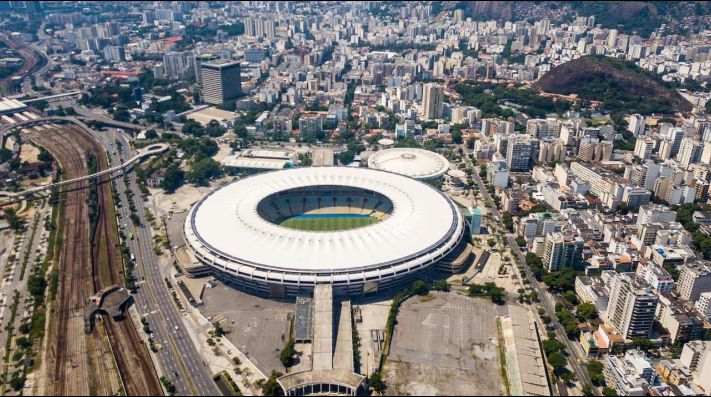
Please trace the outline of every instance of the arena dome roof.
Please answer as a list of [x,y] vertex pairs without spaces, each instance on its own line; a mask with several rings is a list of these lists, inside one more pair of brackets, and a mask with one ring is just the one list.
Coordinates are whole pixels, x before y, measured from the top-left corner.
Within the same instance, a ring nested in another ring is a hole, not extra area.
[[[394,275],[410,267],[420,267],[440,257],[454,247],[461,238],[464,229],[463,220],[453,203],[436,189],[425,183],[393,173],[363,168],[339,167],[311,167],[289,169],[254,175],[222,187],[202,198],[189,212],[184,229],[186,241],[200,259],[214,266],[221,266],[236,272],[264,272],[266,279],[275,276],[270,272],[293,275],[354,274],[362,278],[367,271],[387,268],[390,275]],[[328,232],[297,230],[275,224],[258,211],[259,204],[269,197],[287,196],[295,189],[302,189],[308,187],[320,188],[327,194],[329,187],[360,189],[386,197],[392,205],[387,216],[377,223],[354,229]]]
[[437,153],[423,149],[411,148],[394,148],[380,151],[379,151],[369,157],[368,162],[368,167],[371,168],[395,173],[411,177],[417,179],[422,179],[439,178],[449,170],[449,162],[445,157]]

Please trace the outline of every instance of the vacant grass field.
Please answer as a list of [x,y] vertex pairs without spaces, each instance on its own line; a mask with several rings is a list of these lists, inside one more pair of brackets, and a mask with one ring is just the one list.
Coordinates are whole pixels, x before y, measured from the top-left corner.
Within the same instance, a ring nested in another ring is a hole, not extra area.
[[378,219],[373,217],[336,218],[330,218],[326,217],[322,218],[299,218],[295,217],[286,220],[279,225],[294,229],[310,231],[336,231],[353,229],[373,224],[378,222]]

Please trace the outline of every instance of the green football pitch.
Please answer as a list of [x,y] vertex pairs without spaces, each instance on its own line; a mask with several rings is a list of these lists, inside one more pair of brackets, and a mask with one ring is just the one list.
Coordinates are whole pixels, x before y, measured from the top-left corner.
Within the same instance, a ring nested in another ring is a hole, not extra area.
[[294,229],[310,231],[336,231],[353,229],[377,223],[379,220],[374,217],[364,217],[342,218],[337,217],[331,218],[327,217],[319,218],[305,218],[293,217],[282,222],[280,225],[286,227]]

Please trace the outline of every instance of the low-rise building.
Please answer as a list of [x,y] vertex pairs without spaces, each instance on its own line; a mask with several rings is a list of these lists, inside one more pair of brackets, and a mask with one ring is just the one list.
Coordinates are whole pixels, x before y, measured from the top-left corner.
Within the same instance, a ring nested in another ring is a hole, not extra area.
[[674,280],[670,274],[665,270],[657,265],[650,263],[643,264],[639,263],[636,273],[656,290],[657,292],[662,293],[669,294],[673,291],[675,284]]
[[575,291],[581,302],[590,303],[594,304],[599,314],[600,313],[607,312],[610,291],[600,277],[578,276],[575,282]]
[[607,386],[615,390],[619,396],[645,396],[649,388],[655,383],[657,376],[650,362],[642,352],[638,351],[627,351],[623,357],[619,357],[612,355],[608,355],[603,362],[603,373]]

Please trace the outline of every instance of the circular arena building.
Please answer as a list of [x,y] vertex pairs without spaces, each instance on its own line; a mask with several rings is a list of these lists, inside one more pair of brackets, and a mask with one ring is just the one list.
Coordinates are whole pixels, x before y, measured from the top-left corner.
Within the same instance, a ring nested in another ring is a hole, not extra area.
[[211,267],[218,277],[241,289],[263,296],[282,297],[311,293],[315,284],[330,283],[335,295],[359,295],[373,293],[411,282],[423,271],[437,267],[452,272],[451,258],[462,257],[463,246],[468,245],[465,221],[453,202],[428,184],[398,174],[363,168],[339,167],[314,167],[289,169],[253,175],[215,190],[196,203],[189,212],[184,225],[184,235],[187,245],[197,259]]
[[392,172],[418,179],[438,179],[449,170],[449,162],[445,157],[437,153],[427,150],[415,148],[393,148],[376,152],[368,158],[368,164],[369,168]]

